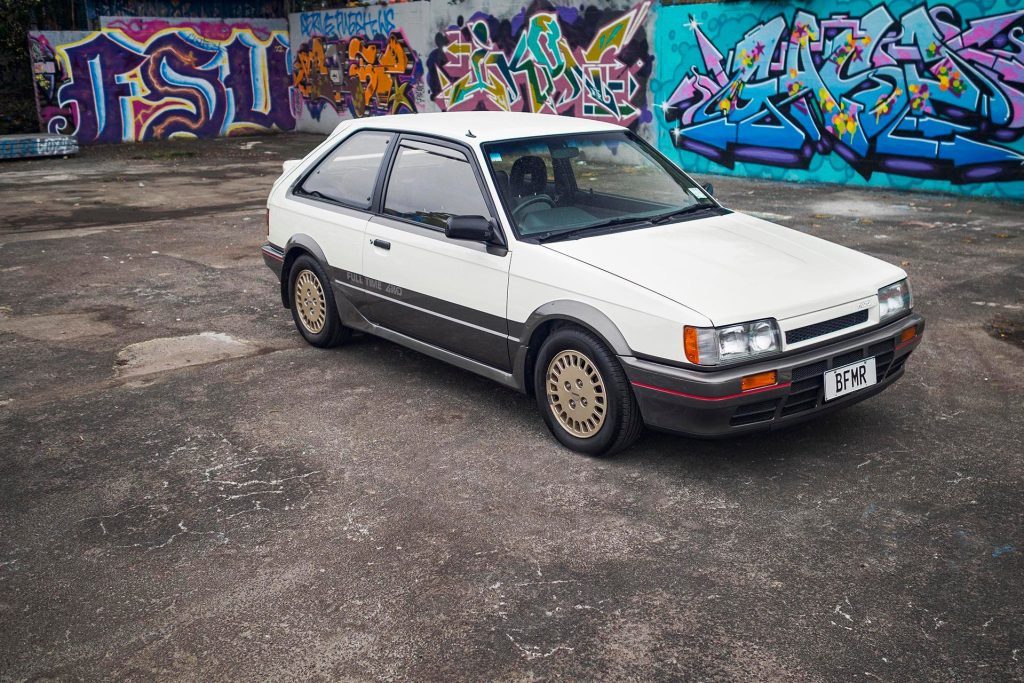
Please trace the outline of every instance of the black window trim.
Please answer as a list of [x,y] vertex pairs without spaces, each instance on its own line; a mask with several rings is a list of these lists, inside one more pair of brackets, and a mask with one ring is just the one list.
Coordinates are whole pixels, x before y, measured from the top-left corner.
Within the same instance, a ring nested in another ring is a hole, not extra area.
[[[507,253],[508,242],[500,220],[496,205],[485,181],[485,176],[473,147],[453,139],[419,132],[413,133],[376,126],[364,126],[351,131],[322,154],[289,188],[287,196],[298,200],[331,205],[368,214],[372,217],[388,219],[439,232],[444,231],[422,223],[383,213],[382,206],[386,185],[401,142],[406,139],[447,147],[464,153],[474,172],[478,187],[489,210],[498,244],[488,245],[490,253],[503,256]],[[331,199],[311,197],[302,193],[300,189],[306,178],[330,155],[339,147],[356,135],[363,132],[380,132],[392,135],[376,177],[370,207],[361,207]]]
[[[396,131],[380,128],[360,127],[346,135],[317,159],[315,163],[296,180],[289,189],[289,196],[307,201],[323,203],[365,213],[372,213],[377,190],[381,182],[382,173],[387,164],[399,135]],[[366,132],[384,133],[390,136],[372,188],[371,201],[368,206],[363,206],[337,199],[325,197],[314,197],[304,191],[301,187],[305,182],[336,150],[359,134]]]
[[472,147],[451,139],[427,134],[399,132],[396,143],[391,146],[386,160],[382,167],[387,169],[378,180],[371,209],[375,216],[444,234],[444,229],[393,214],[384,213],[384,201],[394,165],[403,142],[423,143],[448,148],[463,154],[472,169],[480,192],[488,209],[490,219],[494,228],[494,234],[500,244],[494,246],[507,248],[506,237],[498,219],[495,202],[484,180],[484,176]]

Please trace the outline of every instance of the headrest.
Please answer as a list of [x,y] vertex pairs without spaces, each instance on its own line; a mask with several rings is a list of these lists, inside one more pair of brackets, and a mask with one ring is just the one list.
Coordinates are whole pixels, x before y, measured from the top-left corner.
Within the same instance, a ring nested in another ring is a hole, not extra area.
[[512,167],[510,175],[510,186],[514,195],[519,196],[530,194],[538,194],[544,192],[547,182],[547,170],[543,160],[536,156],[523,156],[516,160]]

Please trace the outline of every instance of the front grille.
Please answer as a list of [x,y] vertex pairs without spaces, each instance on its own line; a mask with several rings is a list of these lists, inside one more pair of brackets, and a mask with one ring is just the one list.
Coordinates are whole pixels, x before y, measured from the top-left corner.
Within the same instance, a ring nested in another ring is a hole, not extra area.
[[893,362],[888,372],[888,375],[891,376],[897,373],[903,366],[908,359],[910,355],[906,355]]
[[730,421],[730,426],[738,426],[771,420],[774,416],[779,399],[767,401],[741,406],[736,409]]
[[792,380],[794,383],[812,376],[821,374],[828,369],[828,365],[827,361],[823,360],[816,363],[795,368],[792,373]]
[[784,417],[814,409],[824,402],[824,388],[823,375],[827,370],[841,367],[872,356],[876,357],[876,371],[879,382],[884,377],[893,356],[894,343],[891,339],[869,346],[865,355],[865,349],[856,349],[834,357],[811,364],[794,368],[792,372],[790,393],[783,401],[778,417]]
[[793,374],[794,380],[791,384],[790,393],[785,399],[780,416],[786,416],[812,409],[819,403],[819,396],[823,393],[823,374],[827,367],[822,367],[815,373],[796,382],[797,371],[827,365],[824,361],[813,365],[795,369]]
[[876,371],[876,381],[882,381],[886,375],[888,369],[894,354],[894,341],[890,339],[871,346],[868,350],[868,355],[875,357]]
[[869,314],[867,309],[825,321],[787,331],[786,336],[786,344],[794,344],[831,333],[866,322]]
[[832,368],[838,368],[862,360],[864,357],[864,353],[862,349],[858,349],[836,357],[832,360]]
[[771,421],[815,409],[824,404],[824,383],[823,376],[825,372],[867,358],[874,358],[878,382],[899,372],[908,356],[903,356],[894,361],[895,343],[892,338],[806,365],[795,367],[791,372],[789,393],[784,398],[758,402],[737,407],[730,419],[730,426],[740,426]]

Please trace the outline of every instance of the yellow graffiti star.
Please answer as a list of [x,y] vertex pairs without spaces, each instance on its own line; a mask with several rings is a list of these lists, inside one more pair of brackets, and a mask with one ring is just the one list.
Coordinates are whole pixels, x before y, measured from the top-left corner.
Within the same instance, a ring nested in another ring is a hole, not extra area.
[[408,83],[400,83],[396,82],[394,90],[391,97],[391,102],[390,113],[393,114],[399,113],[401,107],[404,106],[411,110],[413,106],[407,94]]

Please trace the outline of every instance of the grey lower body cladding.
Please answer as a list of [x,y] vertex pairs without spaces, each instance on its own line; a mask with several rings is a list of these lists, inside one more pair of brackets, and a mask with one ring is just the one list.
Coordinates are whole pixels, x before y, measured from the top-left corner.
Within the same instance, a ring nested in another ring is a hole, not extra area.
[[[746,365],[710,371],[698,371],[633,355],[615,330],[606,329],[610,321],[586,320],[553,310],[540,313],[520,323],[345,270],[325,265],[341,320],[346,326],[393,341],[521,391],[525,390],[529,336],[539,323],[550,317],[566,318],[598,333],[616,353],[632,385],[646,425],[656,429],[700,437],[719,437],[777,428],[812,418],[859,402],[884,390],[902,376],[906,360],[920,341],[925,320],[917,314],[807,350]],[[850,362],[874,357],[877,378],[874,385],[832,401],[824,401],[823,373]],[[743,392],[740,381],[745,375],[776,369],[779,379],[776,385]],[[273,245],[263,246],[264,261],[280,278],[283,274],[284,252]],[[899,342],[901,334],[911,327],[917,331],[909,341]]]
[[[925,324],[921,316],[912,314],[892,323],[808,351],[709,373],[671,367],[634,358],[621,359],[640,404],[646,425],[656,429],[693,436],[718,437],[779,428],[822,415],[853,404],[880,393],[902,376],[907,359],[920,342]],[[876,373],[875,384],[830,401],[825,400],[823,378],[827,371],[873,357]],[[778,384],[744,392],[740,381],[745,376],[772,370],[778,371]],[[914,327],[914,337],[900,343],[901,334]]]

